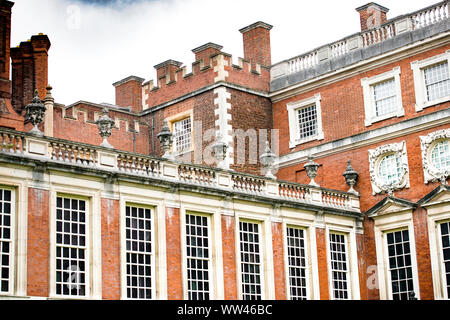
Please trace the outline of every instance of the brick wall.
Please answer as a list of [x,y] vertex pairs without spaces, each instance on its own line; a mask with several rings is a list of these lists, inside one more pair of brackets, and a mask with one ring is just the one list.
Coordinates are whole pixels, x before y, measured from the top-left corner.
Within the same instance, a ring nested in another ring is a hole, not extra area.
[[120,204],[118,200],[116,200],[101,198],[101,230],[102,252],[102,295],[103,299],[112,300],[116,300],[120,299],[120,286],[121,282],[120,273],[120,228]]
[[[98,128],[94,121],[94,112],[101,114],[102,108],[84,104],[76,104],[76,114],[74,114],[74,107],[67,109],[64,116],[62,107],[54,107],[54,125],[53,136],[57,138],[66,139],[73,141],[96,145],[100,145],[103,140],[98,132]],[[108,142],[113,145],[116,149],[133,152],[133,138],[134,134],[129,130],[135,128],[135,121],[139,121],[139,131],[135,135],[136,140],[134,148],[137,153],[149,154],[149,140],[148,127],[145,122],[140,119],[136,115],[119,112],[110,109],[108,115],[113,121],[117,116],[120,120],[120,128],[113,128],[111,136],[108,138]],[[128,122],[128,130],[126,130],[126,122]]]
[[318,266],[317,266],[319,274],[319,280],[320,300],[329,300],[330,298],[329,292],[329,288],[327,256],[327,245],[326,234],[325,229],[320,228],[316,228],[316,236],[317,252],[317,256]]
[[49,224],[49,191],[40,189],[28,188],[28,211],[27,254],[27,295],[32,296],[37,296],[46,297],[49,293],[49,263],[50,241],[49,237],[50,233]]
[[274,269],[275,289],[275,300],[287,300],[286,283],[286,276],[285,272],[284,255],[284,248],[282,224],[273,222],[272,225],[272,235],[273,257],[274,264],[273,269]]
[[235,218],[230,216],[223,215],[221,218],[222,232],[222,249],[223,261],[224,283],[224,300],[234,300],[238,299],[237,276],[236,263],[235,226]]
[[166,247],[167,269],[167,296],[168,300],[182,300],[183,298],[181,257],[180,212],[180,208],[174,208],[166,207]]

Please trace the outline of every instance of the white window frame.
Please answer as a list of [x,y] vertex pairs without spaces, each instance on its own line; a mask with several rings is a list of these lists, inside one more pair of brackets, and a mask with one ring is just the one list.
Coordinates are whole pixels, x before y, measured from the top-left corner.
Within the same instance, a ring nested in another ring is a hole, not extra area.
[[414,290],[415,294],[419,289],[414,281],[413,259],[412,252],[411,232],[415,232],[413,228],[412,230],[407,227],[402,227],[404,228],[398,228],[384,231],[383,233],[384,251],[386,255],[386,269],[387,283],[389,290],[389,300],[393,300],[392,280],[392,276],[390,271],[388,246],[387,239],[387,234],[392,233],[406,231],[408,231],[409,243],[410,247],[410,251],[409,255],[411,256],[411,267],[413,275],[413,282]]
[[[51,184],[50,189],[49,222],[50,236],[50,243],[49,292],[49,298],[54,299],[78,299],[82,300],[91,299],[102,299],[102,270],[101,262],[102,258],[101,245],[101,194],[98,189],[92,188],[87,186],[73,185],[59,185]],[[66,196],[86,200],[86,232],[88,267],[89,276],[87,279],[87,288],[85,297],[75,297],[56,295],[56,202],[58,196]]]
[[447,294],[445,286],[446,282],[442,256],[442,249],[440,233],[440,223],[450,221],[450,203],[447,195],[447,199],[439,197],[441,199],[433,199],[428,204],[421,205],[427,209],[427,220],[430,250],[430,255],[433,285],[434,300],[445,300],[450,298]]
[[[289,122],[289,128],[290,138],[289,147],[292,148],[304,143],[316,140],[324,140],[324,134],[322,124],[321,98],[321,94],[319,93],[311,97],[300,101],[289,103],[287,105],[288,116]],[[308,107],[315,104],[317,116],[317,134],[313,136],[305,138],[300,138],[299,129],[297,110]]]
[[[387,119],[395,117],[400,117],[405,115],[402,101],[401,84],[400,77],[401,71],[400,67],[395,67],[390,71],[368,78],[368,77],[361,79],[361,83],[363,90],[364,101],[365,115],[365,126],[370,126],[374,123]],[[376,106],[374,98],[374,86],[376,85],[393,79],[395,83],[396,101],[396,110],[388,114],[377,116],[376,113]]]
[[350,234],[341,230],[329,229],[327,227],[326,238],[328,267],[329,287],[330,300],[339,300],[334,297],[334,293],[332,269],[331,245],[330,240],[330,235],[333,234],[339,235],[343,235],[345,240],[346,259],[347,269],[346,273],[347,277],[347,288],[348,298],[343,300],[352,300],[353,296],[353,289],[352,284],[354,280],[352,278],[351,250],[350,243]]
[[[172,153],[176,156],[185,154],[194,151],[194,127],[193,110],[191,109],[192,110],[185,111],[167,118],[168,123],[171,131],[173,134],[173,138]],[[177,149],[175,135],[175,123],[179,122],[185,119],[190,117],[191,125],[191,144],[190,148],[178,151]]]
[[[15,288],[16,282],[16,245],[17,241],[16,230],[16,220],[18,215],[16,211],[16,189],[12,187],[0,185],[0,190],[7,190],[11,192],[10,224],[10,237],[9,258],[9,269],[8,288],[8,292],[0,292],[0,296],[9,296],[14,295]],[[1,264],[2,262],[0,258],[0,273],[1,271]],[[2,202],[3,205],[3,199]]]
[[447,287],[450,286],[450,283],[447,283],[445,266],[443,253],[442,240],[441,228],[440,225],[444,223],[450,223],[450,219],[440,221],[436,223],[438,242],[439,257],[440,267],[440,271],[442,282],[443,299],[449,300],[450,298]]
[[165,253],[166,251],[166,222],[164,201],[154,199],[144,193],[140,193],[141,189],[137,188],[130,189],[126,188],[121,191],[120,206],[120,273],[121,281],[120,300],[127,300],[127,288],[126,283],[127,279],[126,266],[126,206],[129,205],[141,206],[152,210],[152,214],[153,234],[152,233],[154,263],[152,272],[154,272],[152,278],[154,291],[152,297],[157,300],[167,300],[167,261]]
[[443,129],[431,133],[426,136],[420,136],[422,156],[422,162],[424,174],[424,181],[427,185],[430,182],[442,181],[445,182],[449,174],[449,170],[445,170],[436,168],[433,164],[431,158],[434,147],[439,143],[446,140],[450,140],[450,129]]
[[[51,220],[51,234],[50,238],[51,242],[50,263],[50,273],[51,271],[50,280],[50,297],[61,299],[88,299],[92,297],[92,263],[92,246],[91,242],[92,208],[91,200],[89,197],[72,193],[57,192],[54,196],[54,205],[50,206],[52,211]],[[85,270],[86,268],[85,277],[85,286],[86,288],[85,295],[81,296],[74,296],[61,294],[57,294],[56,289],[56,259],[57,261],[56,248],[58,245],[56,242],[56,229],[57,231],[56,222],[57,224],[56,213],[57,207],[56,205],[58,196],[59,197],[80,200],[85,201]]]
[[[409,170],[407,153],[406,148],[406,142],[404,141],[402,142],[389,144],[378,147],[378,148],[369,150],[369,169],[373,194],[374,195],[381,193],[388,193],[392,191],[410,187],[409,176]],[[402,175],[399,180],[395,183],[387,185],[379,175],[379,168],[380,164],[384,157],[389,156],[387,155],[394,154],[401,159]]]
[[184,296],[186,300],[189,298],[188,281],[187,263],[188,259],[193,257],[188,257],[187,252],[187,243],[186,224],[187,226],[186,219],[187,215],[195,216],[206,217],[208,224],[208,260],[209,294],[209,300],[213,300],[215,295],[214,292],[214,279],[213,254],[213,239],[212,235],[213,229],[213,217],[209,214],[190,210],[184,213],[184,218],[182,223],[183,229],[183,242],[183,263],[185,267],[183,268],[184,280],[184,284],[185,292]]
[[424,69],[440,63],[447,62],[449,69],[449,75],[450,73],[450,50],[443,53],[423,60],[411,62],[411,67],[413,74],[415,93],[416,98],[415,111],[419,112],[428,107],[440,104],[446,102],[450,100],[450,94],[442,98],[431,101],[427,101],[427,97],[425,81],[424,74]]
[[408,208],[406,209],[397,209],[379,216],[372,216],[375,222],[374,229],[377,263],[377,269],[380,299],[383,300],[392,300],[392,291],[389,270],[387,244],[386,233],[407,229],[409,233],[410,249],[411,260],[414,290],[416,299],[420,299],[420,290],[418,274],[416,248],[416,244],[414,231],[414,227],[412,215],[412,209]]
[[126,240],[127,242],[126,233],[126,208],[127,206],[146,209],[149,209],[151,213],[151,242],[152,246],[151,259],[151,270],[152,278],[151,276],[152,285],[151,292],[152,300],[156,299],[157,278],[156,269],[156,262],[157,248],[155,240],[156,238],[155,220],[156,214],[156,209],[154,206],[130,201],[125,201],[124,205],[123,214],[121,218],[121,225],[123,230],[121,230],[121,248],[122,248],[120,256],[121,256],[121,268],[122,272],[121,279],[121,295],[122,299],[127,300],[137,300],[135,299],[127,297],[127,272],[126,270],[127,266],[126,253],[127,255]]
[[181,253],[183,297],[184,300],[188,300],[187,262],[186,235],[186,215],[188,214],[209,216],[209,234],[210,256],[209,272],[210,300],[224,300],[223,271],[222,242],[222,229],[221,220],[222,216],[219,209],[208,206],[204,206],[185,204],[181,204],[180,209],[181,241]]
[[305,264],[306,284],[306,300],[311,300],[312,295],[311,284],[312,275],[311,270],[311,260],[310,256],[311,252],[310,243],[310,232],[309,228],[302,226],[292,224],[288,224],[283,226],[284,233],[283,234],[285,258],[284,257],[285,263],[286,291],[286,296],[288,300],[291,300],[290,277],[289,269],[290,269],[289,261],[288,242],[287,240],[288,236],[287,230],[290,228],[300,230],[302,230],[304,235]]
[[238,245],[237,247],[237,256],[239,264],[239,294],[241,300],[243,300],[243,295],[244,295],[242,287],[243,286],[242,279],[242,265],[240,245],[240,224],[241,222],[245,223],[254,224],[258,225],[258,235],[259,239],[258,243],[259,247],[260,264],[260,283],[261,291],[260,296],[263,301],[265,297],[265,279],[264,275],[265,273],[264,245],[263,230],[264,226],[261,221],[245,219],[241,218],[242,219],[238,219],[237,238]]

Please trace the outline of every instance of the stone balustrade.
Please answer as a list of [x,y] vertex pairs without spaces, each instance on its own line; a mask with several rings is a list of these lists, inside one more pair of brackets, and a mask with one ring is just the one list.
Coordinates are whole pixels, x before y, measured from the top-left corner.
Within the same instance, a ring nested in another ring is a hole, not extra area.
[[49,137],[41,137],[28,133],[0,128],[0,161],[6,155],[60,165],[62,171],[66,166],[71,166],[81,169],[91,169],[119,174],[157,179],[163,182],[178,183],[185,186],[204,187],[216,189],[220,192],[235,193],[256,198],[262,197],[286,203],[299,203],[324,207],[359,213],[359,197],[355,194],[313,186],[275,180],[269,178],[216,168],[176,162],[169,160],[97,146]]
[[448,0],[439,3],[412,13],[395,18],[388,21],[379,27],[355,34],[340,40],[292,58],[273,65],[271,69],[271,80],[292,74],[318,66],[322,62],[342,57],[354,51],[372,46],[393,38],[406,32],[421,29],[439,23],[448,19],[450,9]]

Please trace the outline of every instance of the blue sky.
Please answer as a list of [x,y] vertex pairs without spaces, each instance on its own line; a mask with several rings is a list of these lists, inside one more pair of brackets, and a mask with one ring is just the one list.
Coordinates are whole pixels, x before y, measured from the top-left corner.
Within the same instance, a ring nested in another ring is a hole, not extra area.
[[[271,32],[272,56],[273,63],[292,57],[359,31],[359,15],[354,9],[370,1],[356,0],[337,1],[333,0],[310,1],[294,0],[147,0],[15,0],[12,24],[12,47],[40,32],[48,35],[52,43],[49,61],[49,81],[53,88],[53,95],[57,102],[68,105],[80,100],[114,103],[114,90],[112,83],[133,74],[149,80],[156,76],[153,66],[168,59],[180,60],[190,69],[194,56],[191,50],[208,42],[213,42],[224,46],[223,51],[232,54],[234,61],[243,56],[242,39],[239,29],[260,20],[275,26]],[[437,0],[380,0],[376,2],[390,9],[389,18],[417,10],[438,2]]]

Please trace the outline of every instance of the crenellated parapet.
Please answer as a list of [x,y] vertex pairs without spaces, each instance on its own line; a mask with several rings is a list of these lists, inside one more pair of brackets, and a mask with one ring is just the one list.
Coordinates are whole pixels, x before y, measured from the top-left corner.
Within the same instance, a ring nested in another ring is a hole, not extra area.
[[[240,30],[243,35],[244,57],[239,57],[236,64],[233,60],[233,56],[223,51],[223,46],[210,42],[193,49],[194,59],[190,72],[185,64],[175,60],[169,59],[154,66],[156,70],[156,78],[145,82],[136,83],[127,91],[121,86],[122,91],[118,93],[116,85],[116,104],[123,106],[119,101],[137,101],[142,98],[142,110],[148,109],[190,94],[219,82],[226,82],[250,89],[266,92],[269,90],[271,57],[270,50],[270,30],[272,26],[262,22],[257,22]],[[127,77],[117,83],[122,83],[131,77]],[[135,90],[139,85],[142,90]]]

